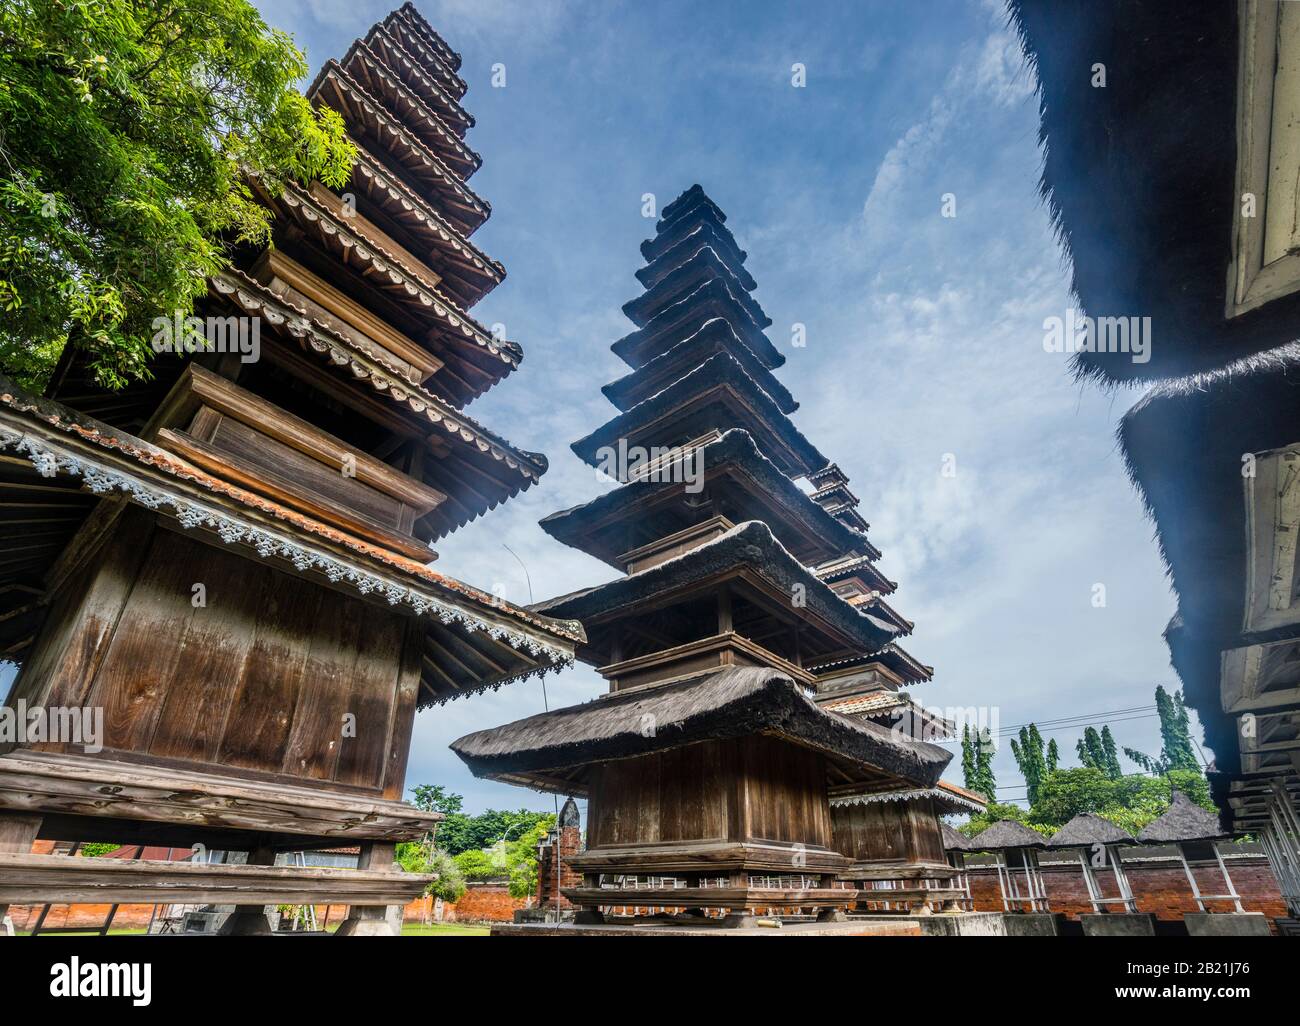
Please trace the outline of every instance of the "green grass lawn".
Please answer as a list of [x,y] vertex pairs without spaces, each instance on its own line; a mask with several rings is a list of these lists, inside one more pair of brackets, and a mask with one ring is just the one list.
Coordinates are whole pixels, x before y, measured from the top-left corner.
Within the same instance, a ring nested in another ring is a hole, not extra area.
[[485,926],[469,925],[453,923],[436,923],[427,925],[415,923],[407,923],[403,925],[402,936],[489,936],[490,928]]

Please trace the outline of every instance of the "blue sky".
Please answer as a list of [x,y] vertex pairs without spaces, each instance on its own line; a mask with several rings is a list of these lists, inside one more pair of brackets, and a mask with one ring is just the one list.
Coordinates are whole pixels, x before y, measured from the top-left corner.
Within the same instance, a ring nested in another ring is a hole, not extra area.
[[[937,669],[934,681],[913,691],[927,705],[996,705],[1002,726],[1149,705],[1155,683],[1176,684],[1160,634],[1174,607],[1151,534],[1113,443],[1115,422],[1138,395],[1107,395],[1072,382],[1063,355],[1043,351],[1043,320],[1068,308],[1067,270],[1036,192],[1039,163],[1032,81],[998,5],[967,0],[837,3],[590,3],[561,0],[424,0],[420,9],[464,57],[467,107],[479,121],[467,138],[485,160],[473,183],[495,211],[474,239],[509,269],[506,281],[475,310],[484,323],[501,321],[526,350],[522,368],[469,409],[518,445],[547,453],[552,467],[540,485],[443,542],[439,567],[523,603],[530,598],[523,571],[502,545],[521,556],[537,600],[609,579],[613,570],[553,541],[536,526],[540,516],[585,501],[606,487],[567,448],[614,413],[598,388],[626,371],[607,346],[631,328],[618,308],[637,293],[638,244],[654,230],[640,210],[645,192],[664,204],[696,181],[726,210],[774,324],[768,333],[789,359],[780,376],[803,405],[794,420],[849,475],[888,575],[901,583],[895,606],[918,624],[907,648]],[[552,807],[549,796],[473,779],[446,746],[463,733],[542,711],[542,688],[536,680],[424,712],[417,719],[408,783],[440,782],[466,795],[466,807]],[[267,20],[292,31],[315,69],[388,11],[393,0],[261,0]],[[551,707],[588,699],[603,689],[599,677],[582,667],[546,681]],[[1159,750],[1152,716],[1114,724],[1119,744]],[[1002,784],[1022,783],[1006,745],[994,762]],[[1079,727],[1053,734],[1071,761]],[[794,322],[807,325],[806,348],[789,345]],[[806,87],[791,86],[793,63],[806,66]],[[956,196],[956,218],[940,216],[945,193]],[[505,65],[505,88],[489,84],[497,63]],[[956,457],[956,476],[941,475],[945,453]],[[1092,605],[1095,584],[1106,586],[1106,607]]]
[[[495,211],[474,239],[508,268],[508,278],[474,312],[485,323],[501,322],[526,351],[522,368],[468,410],[523,448],[546,452],[552,468],[539,485],[441,544],[439,568],[522,603],[531,597],[511,547],[527,566],[536,600],[611,578],[613,570],[548,538],[536,521],[606,489],[567,446],[614,414],[598,388],[626,371],[607,346],[631,328],[618,307],[638,293],[639,244],[654,228],[641,214],[642,194],[655,193],[660,207],[696,181],[727,211],[787,361],[779,375],[802,404],[794,420],[850,477],[888,576],[901,583],[894,605],[918,625],[905,647],[937,670],[913,695],[931,706],[996,705],[1003,726],[1151,704],[1155,683],[1176,684],[1160,634],[1174,608],[1147,522],[1124,475],[1112,432],[1136,393],[1104,394],[1071,381],[1063,356],[1043,351],[1043,320],[1068,308],[1067,271],[1036,192],[1039,161],[1032,83],[998,5],[972,0],[764,3],[423,0],[421,10],[463,56],[468,108],[479,121],[467,139],[485,160],[473,183]],[[535,680],[419,714],[407,783],[438,782],[466,795],[466,807],[552,807],[550,796],[473,779],[446,746],[463,733],[542,711],[542,686]],[[396,5],[397,0],[259,0],[267,21],[292,32],[315,70]],[[551,707],[588,699],[603,689],[594,672],[582,667],[546,681]],[[1154,717],[1116,723],[1119,743],[1159,750]],[[1006,745],[995,762],[1001,784],[1021,783]],[[1054,733],[1070,763],[1080,727]],[[794,322],[807,325],[806,348],[789,345]],[[491,88],[492,65],[505,64],[506,87]],[[806,65],[806,88],[790,84],[795,61]],[[955,195],[957,217],[940,216],[945,193]],[[1095,584],[1106,586],[1106,607],[1093,606]],[[942,476],[945,453],[955,458],[956,475]]]

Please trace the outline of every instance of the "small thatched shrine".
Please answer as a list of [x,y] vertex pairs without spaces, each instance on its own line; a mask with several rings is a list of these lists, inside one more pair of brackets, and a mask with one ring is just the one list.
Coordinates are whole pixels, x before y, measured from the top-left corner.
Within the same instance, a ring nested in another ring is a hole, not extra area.
[[[1139,843],[1129,833],[1095,813],[1080,813],[1062,826],[1048,841],[1049,849],[1077,849],[1082,872],[1094,913],[1109,912],[1109,906],[1118,905],[1122,912],[1137,914],[1137,906],[1120,858],[1119,848]],[[1110,867],[1116,890],[1116,895],[1106,896],[1096,870]]]
[[1000,820],[968,840],[970,852],[987,852],[994,856],[1004,912],[1048,913],[1050,908],[1038,860],[1038,852],[1047,846],[1046,839],[1036,831],[1012,820]]

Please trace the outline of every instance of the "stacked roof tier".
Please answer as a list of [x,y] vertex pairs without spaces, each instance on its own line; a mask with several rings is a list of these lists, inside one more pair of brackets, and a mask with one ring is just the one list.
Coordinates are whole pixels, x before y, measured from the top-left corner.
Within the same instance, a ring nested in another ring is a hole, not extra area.
[[[99,711],[93,747],[81,729],[11,739],[0,752],[0,903],[74,903],[90,889],[107,902],[239,902],[229,932],[267,932],[264,904],[322,901],[352,906],[339,934],[385,932],[384,907],[410,901],[433,877],[392,873],[394,844],[426,836],[441,817],[401,802],[416,710],[571,664],[582,627],[549,619],[433,570],[430,543],[537,481],[547,464],[468,418],[459,407],[514,369],[521,353],[465,313],[503,273],[466,240],[487,209],[463,184],[479,160],[464,144],[456,57],[412,9],[405,6],[323,72],[312,97],[338,106],[360,150],[350,187],[251,184],[274,214],[274,246],[258,253],[238,248],[192,310],[175,311],[148,380],[114,393],[96,383],[84,347],[66,346],[45,397],[0,382],[0,654],[20,667],[0,716],[26,708]],[[34,840],[70,837],[132,845],[203,846],[250,853],[247,865],[205,866],[125,858],[104,866],[29,852]],[[271,866],[275,853],[357,846],[359,869]]]
[[[900,688],[931,674],[895,644],[913,625],[882,600],[886,585],[846,480],[789,419],[798,403],[772,373],[785,361],[764,334],[771,321],[753,294],[756,284],[721,209],[696,185],[665,207],[654,238],[643,244],[642,293],[622,307],[638,329],[612,346],[632,371],[603,388],[619,413],[572,448],[619,486],[594,500],[543,519],[546,532],[620,570],[618,579],[534,605],[538,613],[583,622],[586,636],[577,653],[609,681],[611,694],[586,706],[560,710],[464,738],[452,746],[478,775],[589,796],[589,849],[572,863],[587,879],[567,896],[591,912],[614,904],[659,905],[643,887],[679,886],[673,905],[726,908],[739,916],[758,907],[793,906],[831,911],[852,905],[858,890],[840,878],[863,854],[841,852],[829,797],[907,793],[934,787],[950,756],[942,749],[891,729],[901,714],[932,738],[947,728],[915,707]],[[913,817],[938,837],[936,817]]]

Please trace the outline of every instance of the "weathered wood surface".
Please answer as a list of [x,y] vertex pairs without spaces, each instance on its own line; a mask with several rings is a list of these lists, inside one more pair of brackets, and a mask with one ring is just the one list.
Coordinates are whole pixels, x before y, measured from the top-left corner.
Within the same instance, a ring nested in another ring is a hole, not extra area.
[[359,839],[414,840],[433,828],[440,817],[398,801],[161,767],[125,764],[97,757],[48,752],[23,752],[0,757],[0,808],[18,811],[109,817],[232,829],[338,838],[342,842]]
[[715,840],[789,842],[812,848],[831,848],[831,818],[827,795],[825,760],[821,754],[776,738],[760,735],[746,738],[704,742],[641,757],[607,762],[592,768],[588,814],[589,853],[615,846]]
[[0,904],[59,903],[181,903],[253,905],[319,902],[378,905],[402,904],[416,897],[435,877],[415,874],[314,867],[235,865],[0,853]]
[[562,890],[563,895],[574,903],[587,907],[601,906],[738,908],[793,907],[847,908],[858,899],[859,891],[849,888],[781,889],[765,888],[707,888],[695,887],[673,888],[605,888],[583,887]]
[[946,865],[946,860],[939,820],[930,798],[908,801],[880,801],[862,804],[838,805],[831,810],[834,827],[833,847],[860,862]]
[[588,850],[565,860],[572,868],[595,873],[702,873],[706,875],[737,870],[808,874],[837,873],[849,865],[849,860],[839,853],[823,849],[785,845],[716,841],[712,842],[637,846],[632,845]]
[[[21,673],[15,695],[40,704],[104,708],[104,751],[150,757],[197,770],[207,767],[283,779],[331,782],[395,797],[400,791],[414,710],[412,666],[423,642],[411,618],[336,590],[306,583],[290,574],[157,526],[148,513],[134,511],[122,519],[122,533],[104,546],[83,578],[68,582],[69,596],[55,599],[36,658]],[[78,747],[47,742],[29,747],[74,752]],[[203,584],[205,605],[193,606],[194,585]]]

